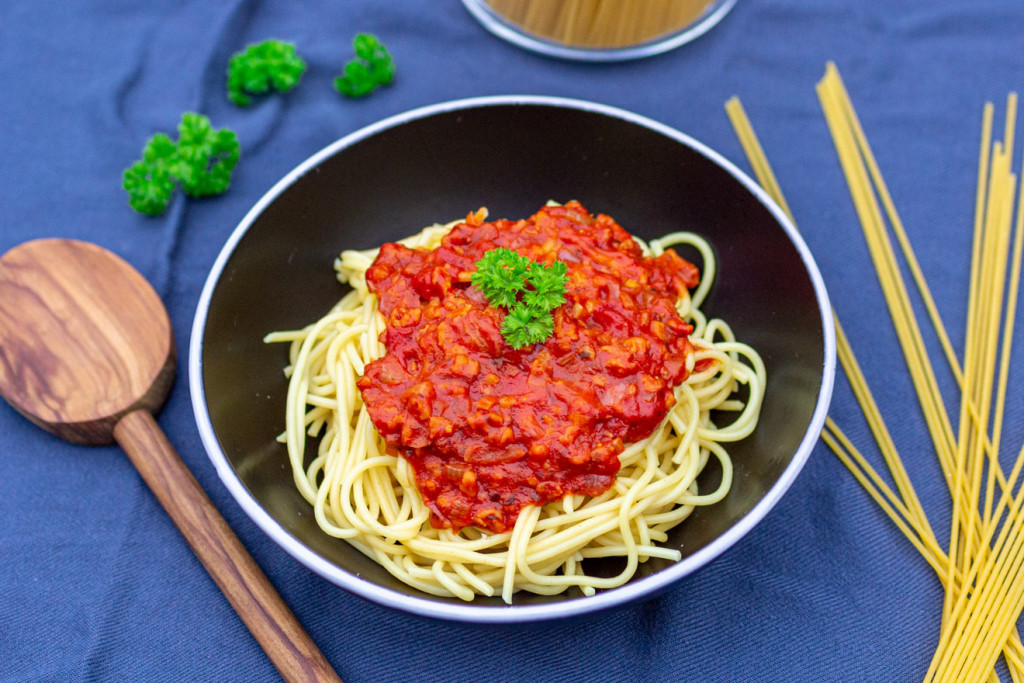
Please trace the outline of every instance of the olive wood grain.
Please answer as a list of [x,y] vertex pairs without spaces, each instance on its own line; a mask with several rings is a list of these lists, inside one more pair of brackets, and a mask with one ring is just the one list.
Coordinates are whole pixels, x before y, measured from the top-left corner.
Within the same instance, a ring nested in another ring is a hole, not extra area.
[[126,414],[113,429],[114,436],[193,549],[201,562],[286,680],[293,681],[338,681],[331,668],[260,569],[199,486],[148,411],[138,410]]
[[163,403],[175,377],[175,348],[169,319],[157,294],[142,276],[113,253],[92,244],[68,240],[45,239],[25,243],[0,256],[0,391],[12,406],[35,423],[62,438],[75,443],[111,444],[114,424],[125,414],[134,409],[157,410]]
[[87,444],[118,442],[252,634],[287,681],[340,681],[334,671],[196,481],[152,417],[165,401],[175,375],[175,348],[170,321],[160,299],[146,280],[125,261],[97,245],[70,240],[46,239],[21,244],[0,257],[0,392],[13,407],[39,426],[71,442]]

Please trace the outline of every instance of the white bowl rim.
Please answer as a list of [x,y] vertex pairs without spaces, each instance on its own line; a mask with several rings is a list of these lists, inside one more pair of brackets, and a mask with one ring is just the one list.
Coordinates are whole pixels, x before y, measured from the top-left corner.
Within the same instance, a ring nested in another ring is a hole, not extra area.
[[[652,596],[712,561],[740,540],[770,511],[794,481],[814,449],[825,421],[834,385],[836,346],[832,309],[824,281],[810,251],[791,220],[755,181],[718,153],[693,138],[653,119],[616,107],[578,99],[528,95],[502,95],[459,99],[421,107],[385,118],[345,136],[309,157],[276,183],[244,216],[217,256],[200,295],[191,331],[188,373],[193,411],[202,442],[222,482],[245,512],[274,541],[302,564],[332,583],[373,602],[418,615],[471,623],[520,623],[559,619],[593,612]],[[202,367],[202,341],[213,292],[233,251],[254,221],[284,190],[326,158],[380,132],[422,118],[458,110],[507,105],[535,105],[575,109],[607,115],[645,127],[686,145],[710,159],[740,182],[772,213],[799,253],[812,283],[821,316],[824,346],[821,383],[811,421],[793,457],[777,481],[751,509],[719,537],[695,553],[651,575],[590,596],[540,604],[496,606],[449,602],[397,592],[344,570],[313,551],[281,526],[256,500],[232,468],[216,437],[206,403]]]

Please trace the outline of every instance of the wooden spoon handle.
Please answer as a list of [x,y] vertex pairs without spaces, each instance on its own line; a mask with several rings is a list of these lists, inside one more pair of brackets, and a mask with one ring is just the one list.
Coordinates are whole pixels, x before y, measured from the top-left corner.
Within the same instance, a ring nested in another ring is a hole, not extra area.
[[138,409],[124,416],[114,428],[114,436],[186,539],[195,553],[286,681],[340,681],[322,654],[206,495],[149,412]]

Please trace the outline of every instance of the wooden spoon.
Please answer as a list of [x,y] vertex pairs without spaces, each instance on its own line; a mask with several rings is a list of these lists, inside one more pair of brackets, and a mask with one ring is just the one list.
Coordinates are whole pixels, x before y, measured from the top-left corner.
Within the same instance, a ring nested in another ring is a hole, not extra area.
[[210,574],[286,681],[340,681],[329,664],[192,476],[155,421],[153,413],[161,407],[174,380],[176,352],[170,322],[158,295],[141,275],[119,257],[96,245],[71,240],[45,239],[21,244],[0,257],[0,392],[12,406],[36,424],[68,441],[85,444],[119,443]]

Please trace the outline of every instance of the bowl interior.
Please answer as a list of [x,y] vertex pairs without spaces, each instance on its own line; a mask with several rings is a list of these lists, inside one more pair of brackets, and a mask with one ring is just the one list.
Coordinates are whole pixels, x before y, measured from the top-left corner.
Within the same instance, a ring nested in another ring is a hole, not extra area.
[[[528,217],[548,199],[581,201],[590,211],[610,214],[627,230],[647,240],[682,228],[704,234],[717,252],[720,270],[704,311],[729,322],[738,338],[757,348],[767,365],[768,385],[760,424],[752,436],[729,447],[737,475],[725,501],[699,510],[672,532],[667,545],[681,549],[684,568],[655,559],[643,564],[631,584],[665,585],[650,578],[670,571],[679,577],[711,558],[699,554],[736,527],[774,489],[785,488],[806,458],[820,425],[831,384],[824,321],[828,307],[814,270],[764,200],[719,159],[685,137],[635,117],[558,102],[519,99],[440,108],[402,119],[337,143],[279,184],[239,227],[215,268],[198,312],[192,354],[202,391],[194,393],[199,421],[208,420],[215,443],[205,440],[213,458],[231,466],[225,481],[248,510],[254,501],[270,518],[253,517],[290,551],[329,579],[346,587],[375,584],[372,597],[402,607],[411,598],[452,606],[448,617],[502,605],[497,597],[465,603],[427,596],[404,585],[344,542],[328,537],[317,527],[309,506],[294,487],[285,448],[274,439],[282,430],[287,383],[281,371],[287,360],[286,345],[264,345],[266,332],[302,327],[323,315],[343,293],[331,266],[336,255],[345,248],[370,248],[486,206],[492,218]],[[551,597],[518,594],[516,610],[554,603],[585,602],[577,592]],[[617,571],[615,562],[593,563],[588,570],[600,574]],[[721,471],[711,466],[700,479],[703,486],[713,486]]]

